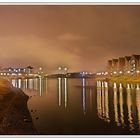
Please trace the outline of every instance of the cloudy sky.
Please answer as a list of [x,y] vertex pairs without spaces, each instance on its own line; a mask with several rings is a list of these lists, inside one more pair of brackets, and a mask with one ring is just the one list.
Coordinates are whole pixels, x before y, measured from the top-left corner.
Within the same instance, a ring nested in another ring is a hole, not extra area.
[[36,67],[40,67],[41,66],[49,72],[55,71],[59,65],[61,65],[69,67],[70,71],[74,71],[87,70],[95,72],[97,71],[104,70],[108,59],[115,58],[122,56],[136,54],[140,54],[140,6],[98,6],[94,5],[84,6],[69,6],[51,5],[37,6],[2,6],[1,4],[0,9],[0,63],[1,67],[8,67],[10,66],[17,67],[21,66],[22,67],[29,65]]

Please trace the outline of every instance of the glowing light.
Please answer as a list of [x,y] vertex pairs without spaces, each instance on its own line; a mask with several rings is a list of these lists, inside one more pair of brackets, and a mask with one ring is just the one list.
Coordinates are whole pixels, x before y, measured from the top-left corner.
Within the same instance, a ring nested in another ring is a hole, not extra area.
[[65,67],[64,70],[67,71],[69,69]]
[[118,72],[121,74],[122,74],[122,71]]
[[107,86],[108,88],[108,83],[107,82],[104,83],[106,88]]
[[113,85],[113,88],[117,88],[117,84],[115,82]]
[[119,88],[122,88],[122,85],[121,82]]
[[117,72],[115,71],[112,73],[117,74]]
[[39,69],[41,72],[42,68],[42,67],[40,67]]
[[89,72],[85,72],[86,76],[88,73]]
[[58,103],[59,101],[59,106],[61,106],[62,91],[61,85],[62,83],[61,78],[58,78],[58,92],[59,96]]
[[140,73],[140,71],[138,70],[135,72]]
[[67,92],[67,78],[64,78],[64,85],[65,97],[65,107],[67,107],[67,95],[68,97]]
[[108,72],[105,72],[104,75],[108,75]]
[[82,95],[83,101],[82,99],[83,103],[83,112],[85,116],[86,110],[86,89],[85,88],[86,82],[84,78],[82,80],[82,87],[83,85],[82,91]]
[[58,67],[58,70],[62,70],[62,68],[60,67]]
[[127,71],[127,73],[130,73],[130,71]]
[[136,90],[139,90],[140,88],[139,89],[139,84],[136,85]]

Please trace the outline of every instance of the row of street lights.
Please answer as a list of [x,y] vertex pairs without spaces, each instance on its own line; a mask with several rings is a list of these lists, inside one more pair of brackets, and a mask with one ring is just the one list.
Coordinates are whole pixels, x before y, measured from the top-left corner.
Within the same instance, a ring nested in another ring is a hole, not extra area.
[[[108,72],[99,72],[95,75],[99,75],[97,76],[102,75],[106,75],[110,74],[111,75],[124,74],[124,72],[120,71],[118,71],[120,72],[114,71],[110,73]],[[136,74],[139,74],[140,72],[138,69],[136,72]],[[127,71],[127,74],[131,74],[131,71]]]
[[62,66],[58,67],[59,73],[60,74],[67,74],[68,70],[68,68],[66,67],[60,67]]

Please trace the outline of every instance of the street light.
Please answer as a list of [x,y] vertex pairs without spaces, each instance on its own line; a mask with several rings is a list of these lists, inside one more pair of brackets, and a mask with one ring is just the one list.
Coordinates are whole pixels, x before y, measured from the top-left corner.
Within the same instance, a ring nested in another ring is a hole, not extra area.
[[64,70],[67,71],[67,68],[65,66]]
[[118,72],[121,74],[122,74],[122,71]]
[[62,67],[60,65],[58,68],[59,74],[61,74]]
[[115,71],[112,73],[117,74],[117,72]]
[[64,69],[66,75],[67,73],[68,68],[66,67]]
[[60,67],[58,67],[58,70],[62,70],[62,68]]
[[140,73],[140,71],[138,70],[135,72]]
[[127,73],[130,73],[130,71],[127,71]]
[[39,70],[42,71],[42,67],[39,67]]

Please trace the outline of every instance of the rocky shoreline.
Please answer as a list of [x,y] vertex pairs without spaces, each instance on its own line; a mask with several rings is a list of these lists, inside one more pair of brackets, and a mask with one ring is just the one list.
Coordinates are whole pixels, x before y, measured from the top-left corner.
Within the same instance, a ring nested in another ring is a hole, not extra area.
[[7,80],[1,79],[0,80],[0,134],[3,135],[35,135],[37,134],[37,130],[36,130],[32,121],[32,119],[27,106],[27,102],[29,98],[23,91],[12,86]]

